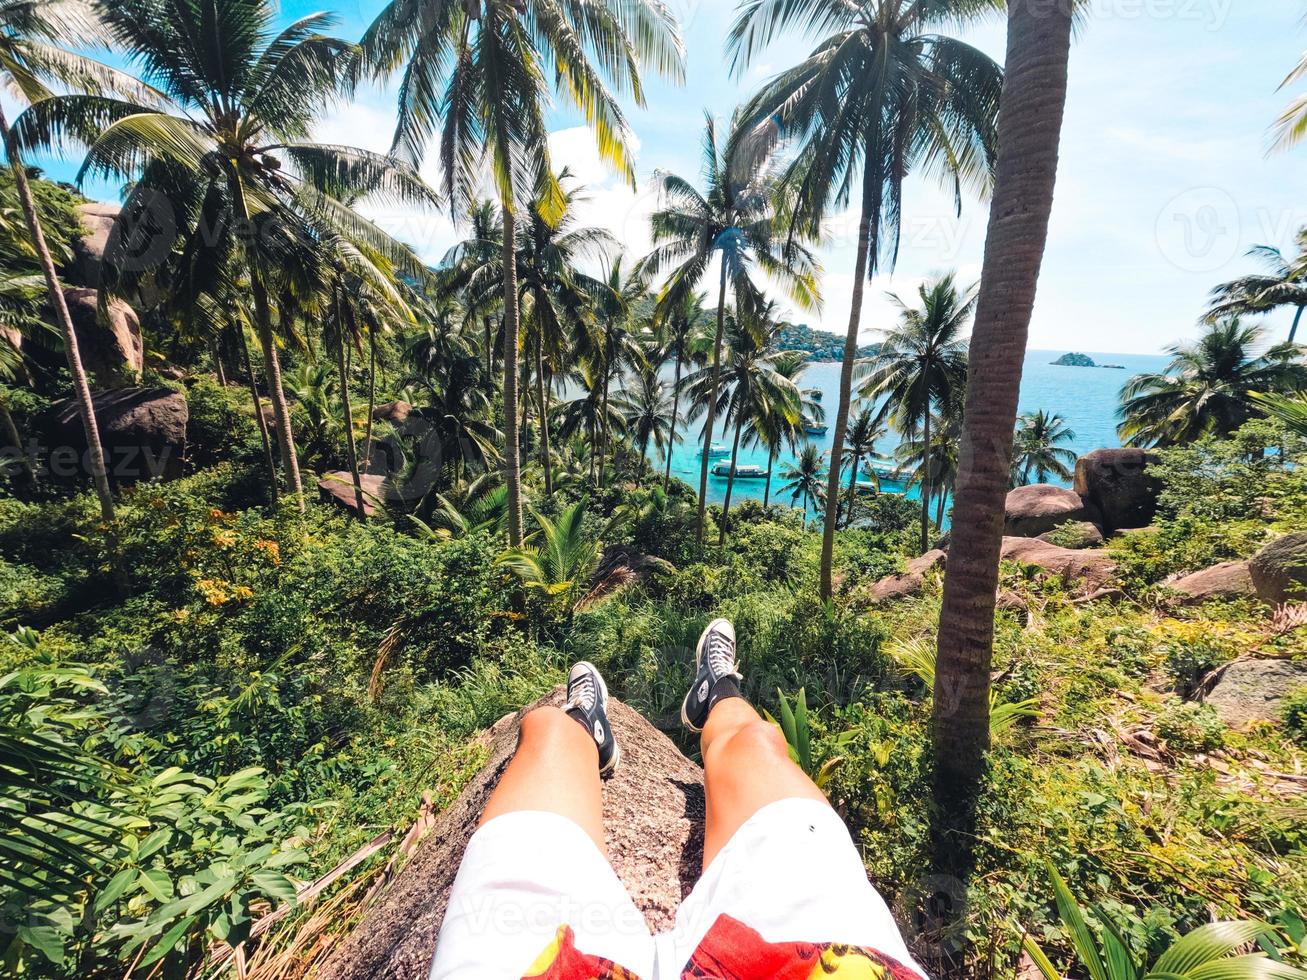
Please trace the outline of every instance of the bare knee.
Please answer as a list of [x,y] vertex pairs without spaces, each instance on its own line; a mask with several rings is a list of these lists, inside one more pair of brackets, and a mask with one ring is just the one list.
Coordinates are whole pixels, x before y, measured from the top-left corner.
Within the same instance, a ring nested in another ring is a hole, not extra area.
[[745,724],[725,738],[721,738],[711,746],[710,751],[713,755],[720,756],[726,754],[764,760],[788,760],[789,756],[787,744],[782,734],[774,724],[758,719]]
[[559,708],[551,706],[544,706],[531,711],[522,717],[520,724],[520,741],[525,742],[547,741],[552,742],[566,737],[577,724]]

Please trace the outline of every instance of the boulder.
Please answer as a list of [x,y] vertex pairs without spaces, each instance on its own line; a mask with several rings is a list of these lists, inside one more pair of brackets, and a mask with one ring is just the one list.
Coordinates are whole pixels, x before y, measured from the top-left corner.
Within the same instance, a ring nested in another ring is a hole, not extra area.
[[1104,544],[1105,538],[1098,525],[1085,521],[1070,521],[1057,527],[1052,531],[1039,535],[1037,539],[1065,547],[1080,549],[1095,548]]
[[78,206],[77,211],[86,234],[73,242],[73,259],[66,271],[67,281],[95,289],[100,287],[105,255],[110,235],[121,210],[121,205],[109,202],[91,202]]
[[1104,551],[1080,550],[1063,548],[1035,538],[1004,537],[1001,556],[1005,560],[1009,560],[1035,566],[1062,577],[1068,583],[1081,581],[1089,592],[1100,589],[1114,578],[1117,570],[1115,561]]
[[1139,449],[1104,449],[1090,453],[1077,461],[1073,490],[1098,511],[1103,530],[1110,535],[1122,530],[1146,527],[1153,521],[1162,487],[1160,481],[1147,473],[1148,466],[1157,460],[1155,455]]
[[[604,785],[604,811],[609,859],[654,933],[667,931],[673,924],[677,907],[700,875],[704,802],[702,771],[634,710],[612,699],[609,711],[614,733],[623,746],[623,765]],[[425,980],[448,902],[449,892],[468,841],[515,748],[520,714],[513,714],[497,723],[481,737],[489,751],[489,760],[452,806],[439,816],[423,844],[351,934],[337,948],[316,975],[334,980]],[[539,703],[560,704],[564,695],[560,688]]]
[[1198,572],[1173,578],[1164,583],[1166,587],[1180,596],[1185,605],[1196,605],[1214,599],[1233,599],[1256,596],[1256,592],[1248,562],[1226,562]]
[[945,551],[936,549],[906,563],[904,572],[889,576],[872,585],[865,594],[869,601],[878,604],[916,596],[924,589],[927,574],[945,565],[947,555]]
[[373,420],[386,421],[398,426],[406,422],[413,411],[413,405],[404,401],[396,401],[376,406],[373,412]]
[[123,301],[115,298],[108,301],[105,321],[101,321],[98,308],[100,294],[94,288],[64,289],[64,294],[77,338],[83,366],[91,373],[95,384],[102,388],[126,388],[136,384],[144,365],[143,344],[139,320],[134,310]]
[[1005,521],[1005,535],[1017,537],[1038,537],[1067,522],[1095,522],[1096,516],[1075,491],[1046,484],[1036,484],[1013,489],[1006,498]]
[[1258,596],[1266,601],[1277,605],[1292,601],[1307,600],[1307,532],[1299,532],[1282,537],[1265,546],[1250,562],[1251,577]]
[[1307,663],[1267,659],[1248,659],[1234,661],[1225,670],[1206,700],[1229,727],[1241,728],[1255,721],[1279,721],[1284,698],[1294,689],[1307,683]]
[[[352,513],[357,513],[358,509],[357,497],[352,476],[347,470],[324,473],[318,482],[320,497],[323,502],[339,505]],[[359,477],[364,496],[364,515],[370,518],[376,514],[379,506],[384,506],[387,499],[386,476],[366,473]]]
[[[93,393],[92,400],[109,476],[116,482],[134,482],[152,479],[175,479],[183,474],[189,413],[186,395],[169,389],[120,389]],[[85,459],[86,441],[82,421],[75,401],[66,401],[55,407],[44,427],[49,446],[49,466],[55,477],[73,477],[90,472]]]

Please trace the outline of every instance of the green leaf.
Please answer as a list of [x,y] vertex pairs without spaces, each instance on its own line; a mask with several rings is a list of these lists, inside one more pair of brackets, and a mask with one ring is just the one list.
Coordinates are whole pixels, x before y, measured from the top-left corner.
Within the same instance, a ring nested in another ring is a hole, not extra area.
[[1048,868],[1053,885],[1060,919],[1069,931],[1072,944],[1080,961],[1093,980],[1109,980],[1108,971],[1099,951],[1095,938],[1089,928],[1074,897],[1065,881],[1050,862]]
[[196,921],[196,916],[190,916],[178,922],[162,936],[158,942],[142,960],[139,965],[142,968],[149,966],[169,953],[183,938]]
[[800,765],[806,773],[812,771],[812,763],[810,733],[810,727],[806,697],[806,688],[800,688],[796,700],[795,720],[796,748],[800,758]]
[[784,693],[778,689],[781,729],[788,745],[797,750],[796,718]]
[[18,938],[26,945],[39,951],[51,964],[58,965],[62,963],[65,957],[64,938],[57,929],[51,926],[19,926],[17,932]]
[[298,891],[294,883],[286,876],[270,872],[255,873],[251,878],[252,883],[265,895],[275,900],[277,904],[293,904],[297,901]]
[[1239,922],[1220,922],[1208,924],[1191,932],[1179,940],[1162,955],[1153,966],[1151,973],[1173,973],[1190,976],[1195,968],[1227,956],[1239,947],[1252,942],[1269,928],[1263,921],[1251,920]]
[[237,878],[233,875],[225,875],[195,895],[185,901],[185,910],[188,915],[192,915],[221,899],[237,885]]
[[1046,980],[1062,980],[1061,974],[1052,963],[1047,956],[1028,933],[1022,937],[1022,947],[1045,979]]
[[100,892],[95,899],[94,907],[97,914],[102,912],[121,898],[131,884],[136,880],[137,872],[135,868],[129,867],[119,871]]
[[161,903],[171,901],[174,894],[173,883],[166,873],[157,869],[145,869],[140,872],[138,882],[144,890]]
[[1307,980],[1307,972],[1285,964],[1277,962],[1260,954],[1248,954],[1209,961],[1188,971],[1185,975],[1189,980]]

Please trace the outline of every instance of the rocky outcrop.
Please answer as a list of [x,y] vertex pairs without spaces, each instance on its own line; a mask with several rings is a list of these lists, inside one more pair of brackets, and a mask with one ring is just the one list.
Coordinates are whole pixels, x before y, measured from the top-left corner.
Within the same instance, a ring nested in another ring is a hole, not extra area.
[[386,421],[396,425],[401,425],[407,421],[413,411],[413,405],[404,401],[396,401],[376,406],[373,412],[373,419],[380,421]]
[[1165,587],[1178,595],[1182,603],[1192,605],[1219,599],[1235,599],[1255,596],[1256,592],[1248,562],[1226,562],[1201,571],[1175,578],[1163,583]]
[[1307,663],[1265,659],[1237,660],[1227,667],[1206,699],[1226,724],[1233,728],[1241,728],[1255,721],[1279,721],[1283,701],[1290,691],[1307,683]]
[[1046,484],[1037,484],[1015,488],[1007,495],[1005,513],[1005,535],[1019,537],[1038,537],[1067,522],[1083,522],[1096,523],[1097,516],[1075,491]]
[[1117,569],[1114,560],[1104,551],[1066,549],[1034,538],[1004,537],[1001,555],[1003,559],[1035,566],[1060,577],[1069,584],[1078,583],[1087,591],[1099,590],[1115,577]]
[[77,337],[83,366],[92,374],[95,385],[100,388],[124,388],[137,384],[144,365],[143,344],[139,320],[134,310],[126,303],[116,298],[108,300],[105,320],[101,321],[98,308],[99,292],[89,288],[64,289],[64,295]]
[[1104,531],[1109,535],[1125,529],[1145,528],[1153,521],[1162,487],[1160,481],[1148,474],[1148,466],[1157,459],[1154,455],[1140,449],[1104,449],[1088,454],[1077,461],[1073,490],[1090,506],[1096,509]]
[[1094,548],[1105,544],[1105,538],[1098,525],[1085,521],[1068,522],[1059,526],[1052,531],[1039,535],[1038,539],[1063,547],[1078,549]]
[[[185,394],[167,389],[120,389],[93,393],[92,400],[109,476],[116,482],[135,482],[153,479],[172,479],[183,475],[189,410]],[[49,469],[55,477],[71,478],[90,473],[85,457],[87,444],[76,402],[69,401],[58,406],[46,420],[45,433],[49,446]]]
[[[325,503],[335,504],[353,513],[358,511],[357,495],[351,474],[347,471],[327,472],[317,481],[321,500]],[[360,481],[364,497],[364,511],[366,517],[373,517],[386,502],[386,476],[374,474],[361,474]]]
[[86,234],[73,242],[73,259],[66,271],[66,280],[93,289],[99,289],[109,239],[116,220],[121,212],[121,205],[109,202],[91,202],[78,206],[77,211]]
[[1249,563],[1251,577],[1258,596],[1268,602],[1278,605],[1286,602],[1307,600],[1307,533],[1300,532],[1282,537],[1265,546]]
[[[698,878],[701,864],[704,804],[702,771],[682,754],[670,740],[629,707],[612,700],[609,717],[623,750],[623,765],[603,789],[609,859],[654,932],[665,931],[673,924],[676,908]],[[520,714],[502,720],[482,736],[490,754],[489,761],[448,810],[441,814],[423,845],[346,941],[342,943],[316,975],[334,980],[424,980],[448,902],[449,892],[468,841],[515,748]],[[561,688],[540,703],[561,704]]]
[[944,566],[947,556],[945,551],[936,549],[907,562],[904,572],[889,576],[872,585],[865,593],[865,597],[874,604],[890,602],[919,595],[924,588],[927,575],[936,569]]

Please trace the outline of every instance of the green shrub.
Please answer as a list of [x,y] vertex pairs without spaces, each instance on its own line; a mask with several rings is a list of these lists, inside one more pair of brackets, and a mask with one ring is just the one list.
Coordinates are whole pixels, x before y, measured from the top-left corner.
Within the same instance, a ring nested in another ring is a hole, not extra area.
[[1290,736],[1302,746],[1307,747],[1307,685],[1302,685],[1289,692],[1282,705],[1281,712],[1281,717]]
[[1159,738],[1163,739],[1172,750],[1183,752],[1207,752],[1223,747],[1226,728],[1211,705],[1171,700],[1155,720],[1155,730]]
[[205,467],[227,460],[250,464],[262,463],[263,458],[262,443],[253,414],[253,407],[248,393],[239,388],[221,385],[213,378],[205,376],[195,382],[187,393],[189,416],[187,431],[187,453],[189,462],[195,467]]

